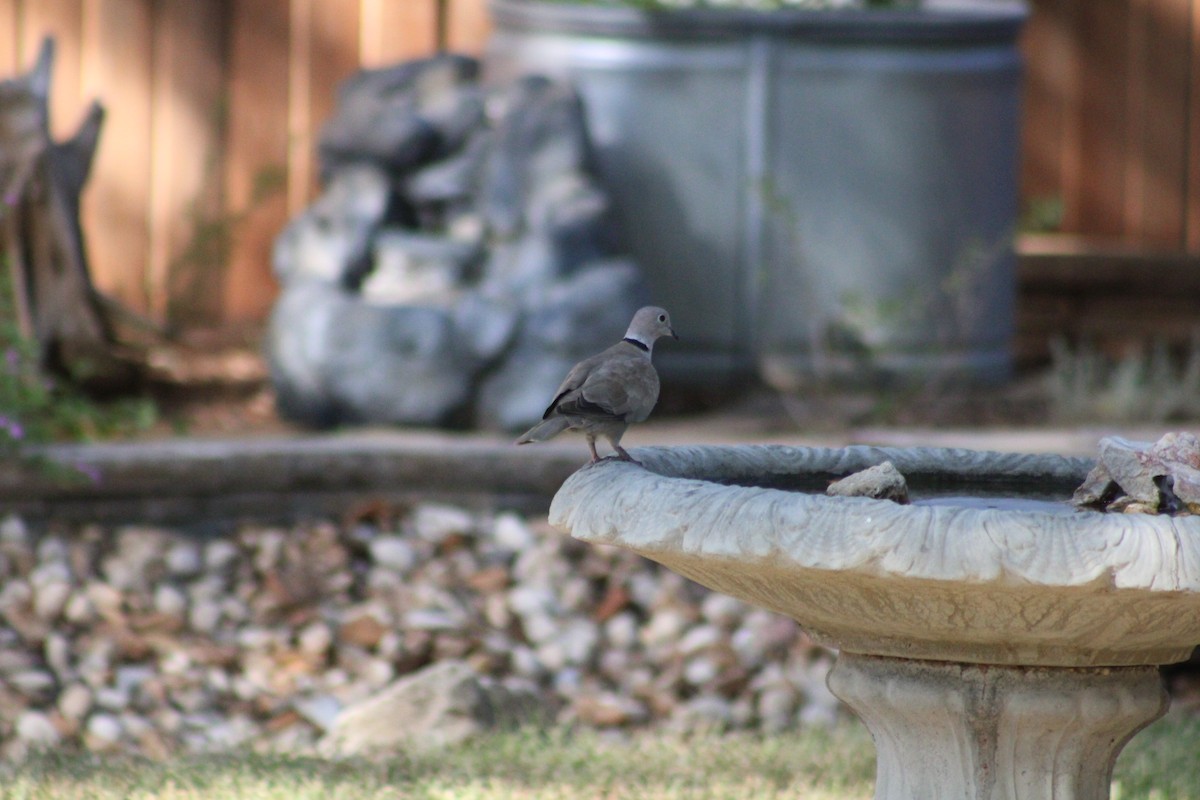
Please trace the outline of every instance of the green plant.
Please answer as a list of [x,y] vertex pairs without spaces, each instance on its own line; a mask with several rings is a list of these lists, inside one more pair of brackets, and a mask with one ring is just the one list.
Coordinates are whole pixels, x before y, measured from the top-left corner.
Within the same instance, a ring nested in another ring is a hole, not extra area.
[[158,412],[152,401],[142,398],[127,398],[104,404],[93,401],[70,381],[49,375],[42,369],[39,344],[24,334],[17,323],[16,304],[7,269],[0,263],[0,427],[0,460],[38,466],[61,477],[80,477],[99,478],[83,465],[63,469],[36,455],[32,448],[37,445],[60,440],[91,440],[144,429],[156,422]]
[[1050,342],[1052,364],[1047,377],[1047,389],[1053,417],[1067,421],[1132,422],[1153,423],[1200,417],[1200,331],[1196,331],[1185,352],[1174,352],[1162,340],[1143,346],[1121,357],[1108,356],[1087,341],[1073,347],[1060,337]]

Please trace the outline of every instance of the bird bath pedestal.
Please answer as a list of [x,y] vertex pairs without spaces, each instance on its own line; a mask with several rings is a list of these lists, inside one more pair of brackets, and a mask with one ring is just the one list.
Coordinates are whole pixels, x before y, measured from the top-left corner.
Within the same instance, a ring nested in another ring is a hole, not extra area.
[[[1076,512],[1065,503],[1091,466],[1085,459],[922,448],[900,449],[857,447],[835,450],[765,446],[646,448],[634,453],[644,466],[607,460],[581,469],[564,483],[551,506],[551,523],[585,541],[627,547],[706,586],[792,617],[816,640],[840,650],[828,686],[868,724],[877,748],[876,800],[911,798],[1044,798],[1094,800],[1108,797],[1113,763],[1127,740],[1166,710],[1167,698],[1157,666],[1186,659],[1200,639],[1200,518]],[[863,498],[831,498],[821,494],[827,481],[885,461],[890,459],[907,478],[916,502],[910,506]]]

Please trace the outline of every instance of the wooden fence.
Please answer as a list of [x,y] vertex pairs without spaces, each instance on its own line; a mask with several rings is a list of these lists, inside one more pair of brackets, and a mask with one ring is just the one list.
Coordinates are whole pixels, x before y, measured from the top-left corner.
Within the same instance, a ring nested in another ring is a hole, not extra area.
[[[0,0],[0,75],[28,69],[43,35],[54,35],[60,43],[52,105],[53,129],[60,138],[71,134],[89,100],[99,98],[109,110],[84,208],[84,226],[94,273],[100,288],[157,319],[186,324],[262,320],[276,293],[269,265],[271,243],[289,216],[303,208],[316,192],[314,135],[332,108],[335,85],[355,70],[434,52],[440,46],[478,53],[490,29],[483,0]],[[1200,253],[1200,0],[1036,0],[1024,42],[1028,58],[1023,177],[1025,199],[1061,202],[1063,230],[1168,252]]]

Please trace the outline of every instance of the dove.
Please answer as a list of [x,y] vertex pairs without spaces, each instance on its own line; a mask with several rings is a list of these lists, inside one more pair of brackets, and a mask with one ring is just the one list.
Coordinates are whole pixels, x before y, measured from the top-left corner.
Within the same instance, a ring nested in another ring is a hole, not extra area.
[[515,441],[518,445],[549,440],[568,429],[581,431],[585,434],[593,463],[600,460],[595,446],[596,438],[601,435],[609,441],[619,460],[635,461],[619,444],[629,424],[643,422],[655,407],[659,392],[659,378],[650,358],[656,339],[667,336],[677,339],[666,310],[647,305],[636,312],[622,340],[600,353],[580,362],[572,368],[556,392],[541,421]]

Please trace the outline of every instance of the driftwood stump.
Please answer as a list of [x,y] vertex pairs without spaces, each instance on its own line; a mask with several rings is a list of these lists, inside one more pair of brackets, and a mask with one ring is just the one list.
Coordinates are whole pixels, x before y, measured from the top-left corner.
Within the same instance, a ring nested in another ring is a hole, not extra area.
[[64,142],[51,141],[48,104],[54,53],[54,40],[45,39],[35,66],[26,74],[0,82],[0,257],[0,277],[7,273],[20,333],[37,342],[43,367],[88,384],[112,387],[128,384],[134,377],[133,362],[116,338],[104,301],[91,281],[80,220],[80,195],[89,174],[104,114],[101,104],[93,101],[74,137]]

